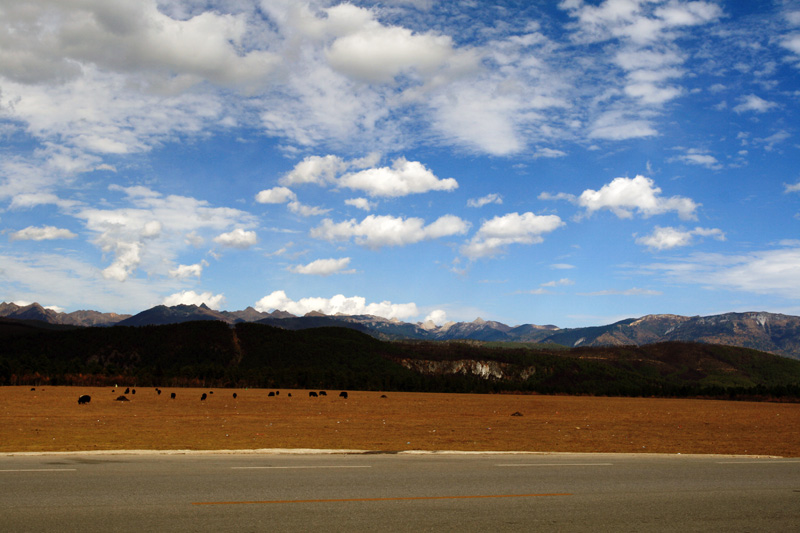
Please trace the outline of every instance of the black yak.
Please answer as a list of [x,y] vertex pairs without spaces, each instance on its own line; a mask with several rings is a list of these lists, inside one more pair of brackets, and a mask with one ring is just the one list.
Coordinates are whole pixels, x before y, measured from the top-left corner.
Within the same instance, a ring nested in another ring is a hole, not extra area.
[[207,399],[207,394],[205,393],[203,393],[201,397],[201,401],[203,401]]
[[170,396],[171,399],[176,399],[176,393],[172,392]]
[[345,391],[341,391],[343,392],[340,392],[339,396],[345,399],[349,398],[348,397],[348,393]]
[[91,397],[88,395],[81,395],[78,399],[78,404],[80,405],[89,403],[91,401]]
[[309,393],[309,397],[318,397],[318,396],[317,392],[312,391],[310,392]]

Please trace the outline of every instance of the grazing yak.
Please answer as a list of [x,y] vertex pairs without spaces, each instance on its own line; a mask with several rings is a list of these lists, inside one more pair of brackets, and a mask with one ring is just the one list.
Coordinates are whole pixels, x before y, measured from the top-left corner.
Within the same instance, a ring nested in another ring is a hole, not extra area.
[[130,392],[130,388],[126,388],[125,392],[123,393],[125,394],[129,394]]
[[319,391],[319,396],[327,396],[327,395],[326,391]]
[[176,393],[172,392],[170,396],[171,399],[176,399]]
[[91,399],[92,398],[88,395],[81,395],[78,399],[78,404],[80,405],[90,403]]
[[114,400],[117,401],[121,401],[125,402],[130,401],[126,396],[122,395],[120,395]]
[[272,391],[268,393],[268,397],[274,397],[275,395],[276,394]]
[[318,397],[318,396],[317,392],[312,391],[310,392],[309,393],[309,397]]
[[207,394],[205,393],[203,393],[201,397],[201,401],[203,401],[207,399]]
[[342,398],[347,399],[348,397],[348,393],[345,391],[343,391],[338,395]]
[[236,399],[237,397],[237,393],[234,392],[233,394],[233,398]]

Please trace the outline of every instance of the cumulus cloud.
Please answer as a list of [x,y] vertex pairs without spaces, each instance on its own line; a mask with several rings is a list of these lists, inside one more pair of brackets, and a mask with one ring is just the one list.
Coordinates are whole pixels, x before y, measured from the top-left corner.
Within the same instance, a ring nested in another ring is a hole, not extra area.
[[247,27],[244,16],[207,11],[183,20],[169,17],[151,0],[136,2],[108,2],[101,0],[90,0],[82,3],[38,2],[27,5],[10,5],[4,8],[4,19],[13,21],[17,31],[4,34],[6,45],[0,51],[0,68],[8,78],[23,83],[66,80],[79,77],[82,64],[91,64],[115,71],[146,73],[151,76],[182,77],[195,83],[204,80],[225,85],[250,84],[262,81],[271,74],[279,59],[269,52],[257,50],[241,53]]
[[341,314],[346,315],[372,315],[392,319],[406,320],[419,314],[416,304],[412,303],[395,304],[388,301],[377,303],[367,303],[365,298],[359,296],[347,297],[341,294],[336,295],[330,298],[314,297],[305,298],[295,301],[288,297],[284,290],[277,290],[262,298],[253,305],[255,309],[262,312],[269,312],[275,310],[282,310],[300,316],[316,311],[329,315]]
[[350,262],[350,257],[336,259],[319,259],[305,265],[297,265],[289,267],[288,270],[295,273],[309,275],[327,276],[333,274],[350,274],[355,273],[355,270],[345,270]]
[[410,71],[414,71],[429,75],[444,65],[456,53],[450,36],[432,34],[414,34],[410,29],[394,26],[388,27],[371,20],[362,28],[355,32],[336,39],[327,50],[326,58],[334,69],[360,81],[376,83],[388,83],[394,81],[396,76]]
[[520,214],[515,212],[505,215],[496,217],[483,223],[478,231],[469,242],[461,247],[461,253],[471,259],[494,256],[505,252],[506,247],[513,244],[535,244],[543,241],[542,235],[554,231],[565,224],[557,215],[536,215],[531,212]]
[[434,191],[453,191],[459,186],[454,178],[439,179],[432,172],[419,162],[407,160],[401,157],[394,161],[392,167],[371,168],[342,176],[338,181],[338,186],[356,190],[361,190],[371,196],[392,197],[398,197]]
[[433,323],[437,325],[444,325],[447,321],[447,315],[445,311],[441,309],[434,310],[426,316],[423,322],[429,322]]
[[376,204],[372,202],[365,198],[353,198],[345,200],[345,204],[368,212],[375,208]]
[[652,250],[663,250],[686,246],[693,244],[695,237],[711,237],[717,240],[724,241],[726,238],[724,233],[718,228],[705,228],[697,227],[691,230],[685,230],[678,228],[656,226],[652,234],[637,238],[635,243],[646,246]]
[[197,293],[192,290],[188,290],[173,294],[163,299],[162,304],[167,306],[186,305],[194,305],[199,306],[204,303],[209,309],[220,310],[225,301],[224,294],[215,295],[210,292]]
[[176,268],[169,271],[169,275],[174,278],[181,279],[192,277],[200,277],[204,267],[208,266],[207,262],[204,260],[199,263],[191,265],[180,265]]
[[10,235],[10,240],[14,241],[19,240],[29,240],[38,241],[62,239],[73,239],[78,235],[67,229],[57,228],[53,226],[49,226],[39,227],[29,226]]
[[340,157],[333,155],[327,155],[325,156],[308,156],[296,165],[291,171],[281,178],[280,182],[284,185],[288,185],[313,184],[322,185],[336,182],[337,176],[351,167],[351,163],[345,161]]
[[764,113],[778,106],[778,104],[774,102],[770,102],[761,98],[753,94],[746,95],[741,98],[741,103],[732,109],[737,113],[751,112],[760,113]]
[[423,219],[414,217],[405,219],[401,217],[369,215],[359,223],[354,219],[337,223],[329,219],[322,220],[321,225],[311,230],[311,237],[329,241],[337,241],[354,239],[357,244],[375,249],[385,246],[402,246],[416,243],[421,241],[466,233],[469,227],[469,223],[453,215],[445,215],[426,226]]
[[799,182],[795,184],[784,184],[785,190],[784,188],[784,193],[800,192],[800,182]]
[[475,199],[470,199],[466,202],[468,207],[472,207],[479,208],[489,204],[496,204],[500,205],[503,203],[502,196],[496,193],[492,193],[483,197]]
[[452,191],[459,186],[454,178],[440,179],[421,163],[416,161],[409,161],[403,157],[395,159],[391,167],[376,167],[379,154],[372,154],[364,158],[346,161],[335,155],[319,156],[308,156],[280,180],[285,185],[313,184],[328,185],[362,191],[372,197],[399,197],[433,191]]
[[[142,265],[149,274],[166,274],[167,264],[172,264],[177,253],[192,242],[200,242],[202,236],[197,232],[220,231],[239,224],[251,224],[254,220],[252,216],[236,209],[212,207],[207,202],[188,197],[174,195],[166,196],[146,187],[129,187],[109,186],[110,191],[124,193],[126,206],[116,209],[84,208],[75,214],[76,218],[84,221],[87,230],[95,234],[92,242],[98,246],[104,254],[111,254],[115,257],[111,265],[103,271],[103,276],[123,282],[138,268]],[[227,238],[234,238],[241,235],[234,231]]]
[[283,187],[276,187],[260,191],[256,196],[256,202],[264,204],[281,204],[296,200],[296,195],[289,188]]
[[226,247],[245,249],[257,244],[257,234],[253,231],[248,231],[241,228],[236,228],[233,231],[221,234],[214,238],[213,241]]
[[655,186],[653,179],[638,175],[634,178],[617,177],[599,190],[587,189],[577,197],[564,193],[554,195],[547,193],[540,194],[538,198],[548,200],[568,200],[585,209],[588,216],[597,211],[606,209],[612,211],[618,218],[632,218],[635,211],[644,217],[648,217],[675,211],[682,220],[696,219],[696,211],[700,205],[688,198],[677,196],[666,198],[661,195],[662,190]]

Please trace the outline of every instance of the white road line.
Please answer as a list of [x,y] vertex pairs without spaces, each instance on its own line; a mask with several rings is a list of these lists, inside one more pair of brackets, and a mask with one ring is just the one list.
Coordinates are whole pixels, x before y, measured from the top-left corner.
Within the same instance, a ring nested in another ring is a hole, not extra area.
[[335,469],[358,468],[371,468],[371,465],[346,465],[344,466],[260,466],[238,467],[231,467],[231,469],[240,470],[265,469]]
[[0,473],[25,472],[73,472],[78,470],[76,469],[8,469],[6,470],[0,470]]
[[501,467],[548,467],[571,466],[613,466],[613,463],[543,463],[527,464],[522,463],[518,464],[498,464],[494,466]]
[[770,459],[763,459],[765,460],[742,461],[719,461],[715,464],[779,464],[796,463],[800,463],[800,460],[792,460]]

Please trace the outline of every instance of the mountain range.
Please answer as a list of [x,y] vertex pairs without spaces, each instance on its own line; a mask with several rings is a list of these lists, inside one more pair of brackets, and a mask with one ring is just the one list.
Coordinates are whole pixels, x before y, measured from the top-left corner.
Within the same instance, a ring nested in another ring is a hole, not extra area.
[[329,326],[344,327],[357,330],[383,340],[469,340],[487,342],[545,343],[573,347],[623,345],[643,345],[669,341],[698,342],[751,348],[800,360],[800,317],[766,312],[727,313],[703,317],[662,314],[626,319],[609,325],[563,329],[553,325],[537,325],[529,324],[510,326],[499,322],[477,319],[471,322],[452,322],[442,325],[431,323],[411,323],[370,315],[326,315],[316,312],[300,317],[283,311],[261,312],[250,307],[241,311],[215,311],[204,305],[157,306],[134,315],[80,311],[62,313],[34,304],[24,306],[0,302],[0,317],[21,320],[31,320],[68,326],[135,326],[160,325],[205,320],[220,321],[231,325],[243,322],[255,322],[292,330]]

